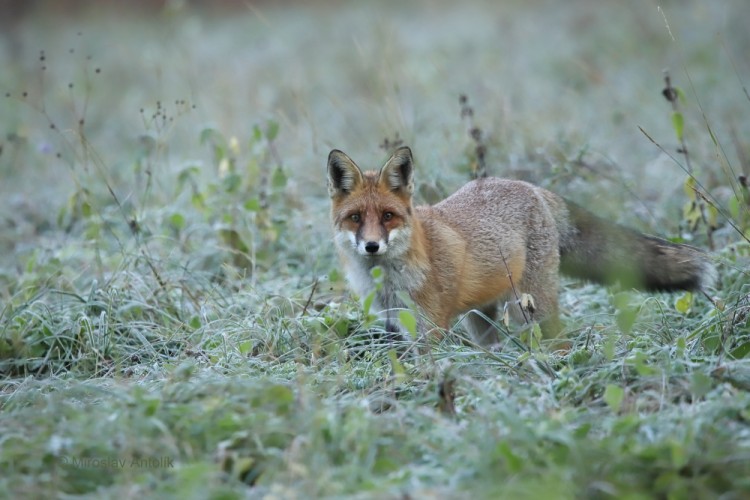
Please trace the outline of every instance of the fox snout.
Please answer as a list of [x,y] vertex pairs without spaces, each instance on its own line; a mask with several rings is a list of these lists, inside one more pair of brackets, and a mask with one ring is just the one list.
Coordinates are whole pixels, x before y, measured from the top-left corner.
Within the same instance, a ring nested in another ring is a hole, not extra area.
[[357,241],[357,245],[356,245],[358,254],[365,256],[377,256],[386,254],[389,246],[386,239],[362,239]]
[[393,258],[397,258],[403,255],[408,249],[411,235],[409,228],[403,226],[398,228],[394,228],[389,231],[386,231],[379,237],[373,235],[369,236],[361,233],[353,238],[356,248],[358,254],[365,257],[382,256],[389,256]]
[[345,223],[336,229],[336,240],[341,248],[349,248],[358,255],[366,258],[385,255],[390,248],[391,234],[379,227],[371,228],[372,227],[359,226],[349,227],[352,225]]
[[360,255],[367,256],[381,255],[385,253],[388,247],[389,233],[388,229],[383,223],[375,210],[364,210],[359,218],[360,224],[356,232],[357,251]]
[[380,248],[380,244],[378,242],[374,241],[369,241],[364,244],[365,251],[366,253],[371,254],[377,254]]

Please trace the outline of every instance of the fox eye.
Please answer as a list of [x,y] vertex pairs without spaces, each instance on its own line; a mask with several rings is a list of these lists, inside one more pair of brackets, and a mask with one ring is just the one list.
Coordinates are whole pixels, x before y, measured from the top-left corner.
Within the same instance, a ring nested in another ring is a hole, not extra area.
[[353,222],[358,223],[361,219],[361,218],[360,214],[356,213],[350,216],[350,218]]
[[392,212],[384,212],[383,216],[383,220],[388,221],[392,219],[394,215]]

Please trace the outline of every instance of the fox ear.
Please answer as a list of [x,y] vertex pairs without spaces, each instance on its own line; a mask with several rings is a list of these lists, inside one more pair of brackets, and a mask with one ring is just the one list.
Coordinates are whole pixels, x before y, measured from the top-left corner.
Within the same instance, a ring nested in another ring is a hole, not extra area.
[[399,147],[393,154],[381,170],[379,180],[380,183],[385,183],[390,190],[399,193],[404,193],[411,195],[414,189],[413,178],[413,160],[410,148],[406,147]]
[[331,198],[342,195],[348,194],[363,181],[362,173],[358,166],[344,153],[339,150],[335,149],[330,152],[328,159],[328,190]]

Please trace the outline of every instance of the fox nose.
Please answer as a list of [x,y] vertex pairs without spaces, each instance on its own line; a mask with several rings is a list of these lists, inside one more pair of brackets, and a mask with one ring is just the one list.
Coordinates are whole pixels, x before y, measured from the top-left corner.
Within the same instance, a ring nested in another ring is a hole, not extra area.
[[379,248],[379,243],[374,241],[367,241],[365,245],[365,251],[370,254],[374,254],[378,252]]

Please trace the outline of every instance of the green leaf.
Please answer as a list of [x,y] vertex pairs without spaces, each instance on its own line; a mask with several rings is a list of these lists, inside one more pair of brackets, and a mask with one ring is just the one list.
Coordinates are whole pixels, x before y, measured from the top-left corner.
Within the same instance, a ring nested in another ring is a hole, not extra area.
[[685,104],[687,101],[686,95],[682,88],[677,86],[673,86],[673,88],[677,95],[681,103]]
[[261,207],[260,202],[258,198],[251,198],[245,202],[244,207],[245,209],[249,211],[256,212],[260,211]]
[[87,225],[84,234],[87,239],[98,239],[101,237],[101,233],[102,225],[95,222]]
[[195,166],[190,166],[180,171],[177,178],[177,187],[176,192],[179,193],[183,190],[184,187],[187,182],[191,181],[193,176],[198,176],[200,173],[200,169]]
[[266,389],[264,396],[264,403],[269,403],[275,407],[278,414],[287,414],[292,408],[295,401],[295,397],[291,388],[281,384],[274,384]]
[[363,309],[365,316],[369,316],[373,301],[375,300],[376,291],[374,290],[371,292],[364,298],[363,303]]
[[245,254],[249,253],[249,248],[248,246],[237,230],[230,228],[219,229],[219,234],[224,244],[231,249]]
[[696,188],[697,190],[697,183],[694,177],[689,176],[685,180],[683,186],[684,192],[690,201],[695,201],[697,197]]
[[338,269],[334,268],[328,274],[328,280],[333,283],[337,282],[341,280],[341,274]]
[[678,358],[683,356],[687,346],[687,342],[685,338],[681,336],[677,338],[676,343],[677,350],[677,354]]
[[157,398],[145,398],[141,401],[145,404],[143,406],[144,414],[147,416],[153,416],[159,408],[160,404],[160,400]]
[[510,472],[515,474],[521,471],[523,467],[523,461],[518,455],[514,453],[510,445],[505,441],[501,441],[497,446],[496,450],[499,455],[504,459],[507,465]]
[[672,121],[675,132],[678,140],[682,141],[683,137],[684,125],[684,119],[683,115],[679,112],[674,112],[672,116]]
[[610,361],[614,359],[616,343],[616,338],[613,336],[609,336],[605,341],[603,345],[603,353],[606,359]]
[[241,342],[238,346],[238,348],[240,352],[240,354],[245,355],[252,351],[251,350],[253,346],[253,344],[252,340],[246,340],[248,341]]
[[693,300],[693,296],[691,292],[686,292],[675,300],[675,309],[682,314],[686,315],[690,312]]
[[205,200],[204,196],[200,193],[198,192],[194,192],[191,198],[191,202],[195,208],[200,209],[204,209],[205,207]]
[[253,141],[256,142],[260,141],[262,138],[262,132],[259,126],[257,124],[253,126]]
[[372,467],[372,471],[377,475],[383,475],[400,470],[401,468],[401,464],[395,460],[389,457],[385,456],[381,456],[376,459]]
[[220,145],[215,144],[213,150],[214,154],[214,158],[217,165],[224,159],[227,158],[226,151],[224,147]]
[[201,145],[202,145],[209,141],[213,141],[216,138],[221,136],[215,129],[211,128],[205,128],[200,132],[199,141]]
[[704,373],[699,371],[696,371],[692,373],[690,385],[691,392],[697,397],[700,398],[706,395],[711,389],[713,385],[713,381],[709,376]]
[[376,266],[371,269],[370,273],[373,278],[376,288],[376,290],[380,290],[382,288],[383,278],[383,271],[380,266]]
[[404,368],[402,364],[398,359],[398,355],[394,349],[390,349],[388,352],[388,357],[391,364],[392,372],[397,383],[398,384],[402,383],[406,377],[406,373]]
[[750,342],[745,342],[731,351],[731,356],[736,359],[741,359],[746,357],[750,352]]
[[276,189],[280,189],[285,187],[287,183],[287,177],[281,167],[278,167],[274,170],[271,181],[272,187]]
[[634,308],[629,307],[629,308],[618,310],[616,314],[616,322],[620,330],[624,333],[630,333],[638,315],[638,310]]
[[632,293],[625,291],[614,294],[612,298],[612,302],[613,306],[617,309],[625,309],[630,307],[633,300]]
[[635,351],[633,355],[628,359],[629,363],[633,365],[640,376],[645,377],[651,376],[657,373],[658,371],[655,367],[648,364],[648,359],[645,353],[641,351]]
[[350,322],[346,319],[342,319],[336,321],[333,326],[333,329],[336,333],[339,338],[345,338],[349,333],[350,326]]
[[236,173],[229,173],[223,178],[222,183],[225,193],[232,193],[237,191],[241,185],[242,181],[242,177]]
[[588,422],[582,424],[573,431],[573,434],[576,439],[586,439],[589,434],[592,427],[592,424]]
[[704,337],[702,340],[703,346],[706,351],[713,353],[715,353],[719,351],[721,347],[721,338],[717,335],[711,335],[713,336]]
[[604,394],[604,399],[608,406],[615,412],[619,412],[624,398],[624,390],[620,387],[609,383],[606,387]]
[[90,217],[92,213],[92,209],[90,204],[89,202],[84,200],[81,204],[81,215],[85,218],[86,218]]
[[278,122],[271,120],[267,123],[266,134],[266,138],[270,143],[277,137],[279,130],[279,126]]
[[[673,470],[680,470],[688,463],[689,457],[689,453],[684,444],[674,440],[670,442],[671,459]],[[668,484],[674,484],[678,477],[668,479]]]
[[399,320],[401,324],[405,327],[412,337],[413,339],[417,339],[417,320],[414,314],[410,311],[406,310],[399,311]]
[[169,223],[174,229],[178,230],[182,230],[185,226],[185,218],[181,213],[176,213],[171,215],[169,219]]

